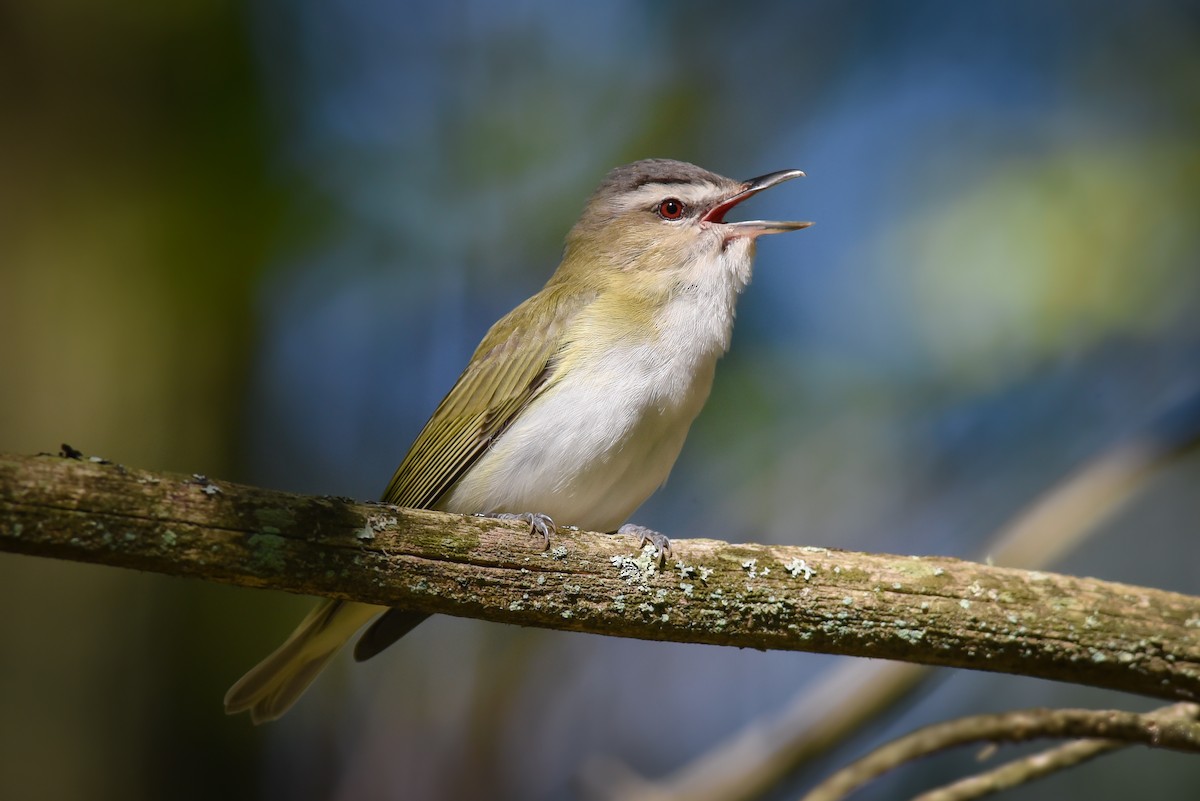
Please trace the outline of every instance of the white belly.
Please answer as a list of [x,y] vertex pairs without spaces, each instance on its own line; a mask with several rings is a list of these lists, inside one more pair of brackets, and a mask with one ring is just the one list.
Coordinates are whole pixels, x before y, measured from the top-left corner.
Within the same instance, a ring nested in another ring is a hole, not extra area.
[[665,481],[683,445],[690,426],[709,394],[715,359],[689,381],[685,392],[675,397],[665,397],[654,389],[661,376],[650,375],[649,363],[625,352],[615,352],[588,375],[563,380],[528,407],[449,494],[444,505],[447,510],[488,513],[509,512],[538,512],[550,515],[557,523],[602,531],[614,531]]

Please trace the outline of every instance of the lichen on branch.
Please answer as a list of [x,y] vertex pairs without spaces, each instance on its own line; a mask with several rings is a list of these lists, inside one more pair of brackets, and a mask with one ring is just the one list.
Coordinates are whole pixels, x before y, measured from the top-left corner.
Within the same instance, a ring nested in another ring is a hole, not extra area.
[[706,539],[674,539],[674,557],[661,561],[650,545],[639,552],[634,539],[562,528],[548,551],[519,523],[279,492],[192,476],[157,473],[83,459],[0,455],[0,550],[145,570],[234,584],[370,602],[523,625],[646,639],[856,655],[1057,679],[1175,700],[1200,698],[1200,599],[1162,590],[1036,571],[1022,571],[947,558],[869,554],[814,547],[742,544]]

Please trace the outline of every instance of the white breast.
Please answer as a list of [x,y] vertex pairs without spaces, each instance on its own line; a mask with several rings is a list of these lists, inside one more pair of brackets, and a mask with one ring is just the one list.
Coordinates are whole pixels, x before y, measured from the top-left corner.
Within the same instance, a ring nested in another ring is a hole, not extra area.
[[602,531],[614,531],[665,481],[681,449],[690,426],[709,395],[716,362],[729,346],[736,297],[749,278],[750,250],[733,243],[712,262],[696,266],[697,279],[675,294],[656,320],[655,330],[632,338],[597,337],[617,344],[581,341],[572,345],[582,350],[565,360],[576,366],[525,409],[445,499],[443,509],[469,513],[538,512],[550,515],[557,523]]

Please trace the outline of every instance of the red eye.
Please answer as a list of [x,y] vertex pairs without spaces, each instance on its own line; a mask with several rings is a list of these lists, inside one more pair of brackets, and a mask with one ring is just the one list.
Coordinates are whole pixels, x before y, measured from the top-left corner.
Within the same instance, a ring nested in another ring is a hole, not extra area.
[[668,220],[677,220],[682,218],[685,214],[686,208],[682,201],[675,198],[669,198],[662,201],[658,208],[658,213],[661,218]]

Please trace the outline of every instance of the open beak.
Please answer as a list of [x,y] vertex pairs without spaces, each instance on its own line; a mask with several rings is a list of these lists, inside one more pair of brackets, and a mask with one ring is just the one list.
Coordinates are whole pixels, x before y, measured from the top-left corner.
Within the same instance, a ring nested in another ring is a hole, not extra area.
[[725,225],[731,235],[755,237],[759,235],[799,230],[811,226],[811,222],[755,220],[729,223],[724,220],[725,214],[735,206],[763,190],[794,178],[806,176],[801,170],[782,170],[745,181],[742,189],[717,205],[701,218],[703,222]]

